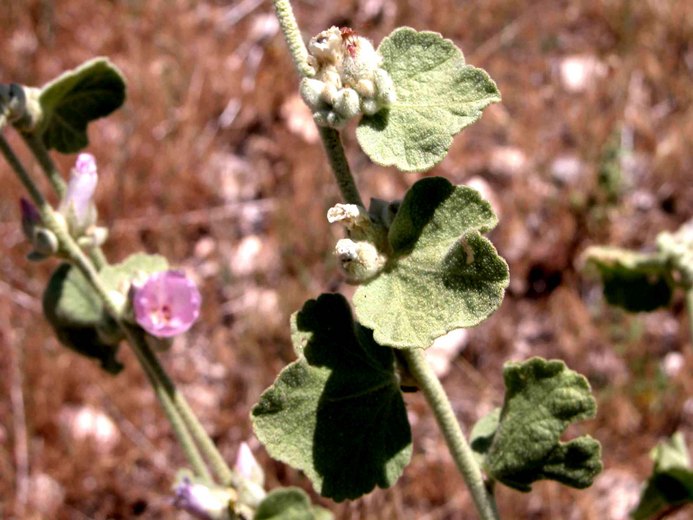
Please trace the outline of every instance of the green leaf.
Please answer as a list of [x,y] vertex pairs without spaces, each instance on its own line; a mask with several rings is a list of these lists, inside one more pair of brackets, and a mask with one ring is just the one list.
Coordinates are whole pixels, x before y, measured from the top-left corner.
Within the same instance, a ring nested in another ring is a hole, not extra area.
[[507,363],[503,371],[506,388],[505,400],[495,434],[491,434],[494,418],[485,418],[474,435],[473,448],[485,457],[484,467],[492,478],[521,491],[530,491],[532,482],[542,479],[551,479],[576,488],[584,488],[591,485],[595,477],[602,469],[600,444],[588,435],[582,436],[566,442],[560,442],[561,435],[570,423],[593,417],[596,412],[596,404],[587,381],[582,375],[568,369],[562,361],[549,361],[539,358],[533,358],[523,363]]
[[389,487],[397,480],[411,457],[411,434],[404,404],[395,372],[393,351],[374,342],[370,331],[354,323],[348,304],[340,294],[323,294],[316,300],[310,300],[292,319],[292,337],[298,358],[281,372],[272,386],[264,392],[251,413],[255,432],[273,457],[304,471],[320,494],[338,501],[356,498],[371,491],[375,486]]
[[398,99],[386,110],[362,118],[356,133],[359,144],[372,161],[385,166],[394,166],[403,171],[409,172],[426,170],[443,160],[452,142],[453,136],[480,118],[483,109],[492,103],[500,101],[500,94],[496,85],[485,71],[465,64],[462,52],[449,40],[434,32],[419,32],[407,27],[397,29],[382,41],[378,49],[383,58],[383,68],[391,75]]
[[474,426],[470,434],[470,444],[474,452],[478,454],[486,454],[491,445],[500,421],[502,408],[497,407],[488,414],[480,419]]
[[63,263],[53,272],[43,296],[43,304],[44,312],[50,322],[58,322],[62,325],[70,325],[78,327],[96,326],[102,323],[104,319],[104,311],[101,299],[81,272],[67,263]]
[[123,261],[117,264],[105,266],[99,273],[106,288],[110,290],[126,294],[129,290],[131,282],[138,277],[145,277],[152,274],[165,271],[170,267],[166,258],[160,255],[151,255],[143,253],[136,253],[129,256]]
[[96,58],[85,63],[73,70],[66,72],[43,87],[39,97],[42,114],[41,123],[38,130],[47,149],[53,148],[63,153],[74,153],[88,146],[87,125],[93,120],[106,116],[121,106],[125,99],[125,82],[119,70],[106,58]]
[[654,462],[653,472],[643,490],[639,504],[631,513],[633,520],[646,520],[652,518],[658,518],[663,511],[693,502],[693,472],[682,432],[677,432],[669,439],[662,442],[652,450],[651,456]]
[[101,300],[80,271],[68,264],[62,264],[54,271],[43,295],[43,310],[59,341],[65,346],[86,357],[99,360],[103,369],[112,374],[118,373],[123,367],[116,359],[118,344],[121,338],[115,323],[104,310]]
[[407,192],[390,228],[388,238],[393,253],[381,274],[359,287],[354,296],[355,313],[360,323],[374,331],[374,338],[377,343],[397,348],[428,348],[436,338],[454,329],[477,325],[499,307],[509,280],[508,267],[490,242],[479,234],[492,229],[497,221],[489,203],[481,198],[477,191],[463,186],[455,187],[443,178],[433,177],[420,180]]
[[311,505],[308,495],[303,490],[294,487],[277,489],[270,492],[259,506],[254,516],[254,520],[330,520],[334,517],[330,512],[320,507]]
[[673,282],[671,278],[665,255],[640,253],[624,249],[610,247],[589,247],[582,256],[586,266],[596,268],[603,282],[605,298],[609,304],[621,307],[630,312],[642,312],[651,311],[663,306],[669,305],[673,291]]

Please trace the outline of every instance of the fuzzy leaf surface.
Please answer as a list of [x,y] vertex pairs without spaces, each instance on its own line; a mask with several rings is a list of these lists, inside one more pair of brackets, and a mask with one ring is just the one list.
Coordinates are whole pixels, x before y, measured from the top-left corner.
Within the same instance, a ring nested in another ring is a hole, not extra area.
[[151,255],[143,253],[136,253],[129,256],[120,263],[106,266],[100,271],[100,275],[104,284],[108,289],[120,292],[127,293],[131,282],[138,277],[146,277],[152,274],[165,271],[170,267],[166,258],[160,255]]
[[298,359],[283,369],[273,385],[263,393],[258,404],[253,408],[252,417],[255,433],[273,457],[305,472],[318,492],[337,501],[356,498],[371,491],[375,486],[390,487],[399,477],[411,457],[411,434],[404,404],[395,372],[393,350],[381,347],[373,340],[371,331],[354,323],[348,303],[341,295],[323,294],[316,300],[310,300],[292,318],[292,339]]
[[640,253],[630,250],[611,247],[590,247],[585,252],[583,256],[586,266],[596,268],[602,281],[604,296],[609,304],[623,308],[631,312],[645,312],[669,305],[672,297],[674,287],[664,255]]
[[43,310],[59,341],[65,346],[86,357],[99,360],[103,369],[115,375],[122,369],[122,365],[116,360],[117,348],[120,339],[115,322],[106,314],[100,299],[86,279],[77,268],[65,263],[60,265],[52,274],[43,296]]
[[269,493],[259,506],[254,516],[254,520],[330,520],[334,517],[330,512],[320,507],[311,505],[308,495],[302,490],[298,488],[292,487],[276,489]]
[[591,485],[595,477],[602,469],[600,444],[588,435],[575,438],[567,442],[561,442],[560,437],[570,423],[593,417],[596,412],[596,404],[587,381],[582,375],[568,369],[562,361],[533,358],[523,363],[506,363],[504,370],[504,377],[506,390],[504,403],[495,434],[491,435],[489,430],[496,418],[492,415],[481,420],[472,441],[472,449],[484,456],[484,467],[490,476],[508,486],[525,492],[530,491],[532,482],[543,479],[555,480],[571,487],[584,488]]
[[493,244],[480,234],[493,228],[497,221],[489,203],[482,198],[476,190],[462,186],[454,186],[442,177],[422,178],[407,192],[387,235],[393,253],[384,270],[375,278],[360,286],[354,295],[354,305],[357,318],[361,324],[373,330],[375,341],[382,345],[405,349],[428,348],[436,338],[454,329],[477,325],[499,307],[509,280],[508,266],[497,253]]
[[377,164],[397,167],[400,171],[410,172],[426,170],[443,160],[452,142],[453,136],[480,118],[484,107],[501,100],[498,88],[485,71],[466,64],[462,52],[449,40],[434,32],[418,32],[411,28],[403,27],[397,29],[382,41],[378,49],[383,59],[382,67],[389,73],[394,83],[397,99],[390,107],[371,116],[363,117],[357,129],[357,139],[364,152]]
[[664,441],[653,449],[651,455],[654,462],[654,469],[643,491],[638,505],[631,515],[634,520],[646,520],[652,518],[660,518],[659,514],[670,508],[693,502],[693,470],[682,432],[677,432],[671,438]]
[[90,121],[106,116],[121,106],[125,99],[125,82],[121,73],[110,61],[104,58],[97,58],[86,62],[73,70],[66,72],[43,87],[39,99],[42,111],[42,117],[39,131],[46,147],[64,153],[74,153],[88,146],[87,126]]

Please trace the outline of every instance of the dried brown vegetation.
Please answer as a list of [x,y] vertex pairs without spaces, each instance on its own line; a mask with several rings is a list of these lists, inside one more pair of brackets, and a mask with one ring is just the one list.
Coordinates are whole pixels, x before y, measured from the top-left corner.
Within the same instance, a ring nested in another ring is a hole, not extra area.
[[[486,69],[499,85],[504,99],[457,139],[447,159],[431,172],[458,182],[472,182],[491,193],[501,220],[491,237],[511,266],[511,287],[499,312],[470,334],[469,343],[444,380],[462,424],[468,426],[502,399],[501,363],[537,355],[562,359],[589,378],[599,402],[598,418],[575,427],[602,441],[606,470],[593,487],[580,492],[541,482],[529,496],[501,488],[497,494],[504,519],[623,519],[650,467],[647,452],[659,439],[681,428],[693,442],[693,353],[681,300],[668,311],[633,317],[605,306],[596,284],[580,275],[575,261],[587,244],[604,243],[636,248],[652,243],[658,230],[673,229],[693,216],[693,9],[678,0],[481,1],[477,2],[377,0],[295,1],[295,9],[307,37],[331,25],[348,25],[377,41],[401,24],[441,32],[463,48],[468,62]],[[110,56],[128,78],[128,100],[122,111],[90,128],[91,149],[100,164],[99,217],[113,229],[106,253],[115,261],[138,249],[162,253],[197,275],[204,294],[203,319],[163,359],[230,461],[240,441],[252,436],[247,412],[291,355],[287,319],[306,299],[343,286],[330,252],[337,233],[328,227],[324,210],[339,199],[309,116],[296,96],[297,79],[268,2],[168,0],[4,0],[0,6],[0,81],[40,85],[62,71],[96,55]],[[126,371],[114,379],[57,344],[40,315],[40,296],[52,264],[29,264],[18,223],[19,185],[2,162],[0,212],[0,516],[4,518],[97,519],[176,517],[167,496],[173,475],[184,460],[132,354],[123,347]],[[473,519],[471,502],[421,397],[413,394],[407,400],[414,427],[415,450],[412,462],[396,487],[348,504],[325,503],[342,519]],[[370,165],[350,136],[345,141],[365,196],[396,197],[417,178]],[[304,477],[272,460],[255,444],[271,486],[292,484],[310,488]],[[100,425],[100,436],[84,434],[84,424]],[[75,158],[60,157],[66,170]],[[106,415],[94,424],[94,412]]]

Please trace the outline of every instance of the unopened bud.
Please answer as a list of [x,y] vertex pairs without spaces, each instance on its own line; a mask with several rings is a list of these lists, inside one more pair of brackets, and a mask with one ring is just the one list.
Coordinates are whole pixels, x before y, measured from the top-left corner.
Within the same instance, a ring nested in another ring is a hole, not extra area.
[[40,214],[35,206],[28,200],[22,197],[20,201],[21,223],[23,232],[26,238],[31,241],[33,240],[34,231],[37,225],[41,225],[42,221]]
[[387,259],[371,242],[365,241],[354,241],[350,239],[340,239],[337,243],[335,249],[335,253],[339,259],[342,267],[347,275],[349,282],[357,284],[367,281],[371,279],[381,272],[385,265]]
[[251,507],[257,507],[266,495],[264,488],[264,472],[254,457],[247,443],[242,442],[239,447],[236,461],[234,468],[240,478],[238,490],[239,494],[239,501]]
[[209,486],[194,482],[189,477],[185,476],[174,486],[175,499],[174,497],[174,505],[190,514],[194,517],[203,520],[226,520],[231,518],[231,510],[234,500],[234,495],[230,489]]
[[98,180],[97,168],[94,157],[90,154],[83,153],[78,156],[75,166],[71,171],[71,176],[67,188],[66,194],[60,206],[60,211],[65,217],[71,232],[76,237],[82,236],[85,230],[96,222],[96,213],[93,203],[93,197]]

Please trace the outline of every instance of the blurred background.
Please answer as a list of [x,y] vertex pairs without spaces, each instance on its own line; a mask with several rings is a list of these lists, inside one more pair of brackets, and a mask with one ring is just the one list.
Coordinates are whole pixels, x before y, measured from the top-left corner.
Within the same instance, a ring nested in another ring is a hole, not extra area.
[[[640,486],[652,468],[647,452],[662,438],[682,429],[693,443],[693,350],[680,294],[669,310],[633,316],[605,305],[598,282],[582,275],[577,258],[588,245],[603,244],[635,248],[651,247],[659,230],[673,230],[693,216],[693,10],[687,2],[672,0],[429,0],[296,0],[293,5],[306,39],[331,25],[348,25],[377,43],[398,25],[438,31],[461,47],[469,63],[487,70],[500,87],[504,101],[487,109],[481,120],[457,137],[447,158],[429,173],[478,188],[495,206],[501,221],[490,237],[510,265],[511,283],[501,309],[479,327],[449,338],[441,369],[457,414],[466,429],[503,400],[502,363],[538,355],[562,360],[588,377],[599,403],[598,418],[570,427],[569,435],[590,433],[603,444],[605,469],[590,489],[576,492],[548,481],[535,484],[532,494],[498,489],[500,513],[506,519],[622,519],[636,503]],[[95,55],[109,56],[128,79],[128,98],[122,110],[90,127],[90,148],[99,165],[98,207],[101,221],[112,229],[105,253],[115,262],[138,250],[161,253],[196,277],[204,296],[202,319],[161,358],[230,462],[245,439],[266,469],[269,485],[311,486],[301,474],[270,459],[252,435],[248,411],[282,367],[293,359],[287,320],[307,299],[335,289],[349,293],[331,251],[342,230],[329,228],[324,214],[339,198],[309,113],[297,95],[297,79],[268,0],[1,0],[0,5],[0,81],[38,86]],[[186,518],[171,507],[170,486],[183,457],[135,358],[125,346],[120,355],[126,369],[115,378],[58,344],[40,314],[41,292],[55,263],[30,264],[18,219],[19,184],[4,161],[0,164],[0,518],[70,519]],[[468,495],[421,395],[406,395],[414,436],[414,456],[395,488],[376,491],[359,501],[336,504],[315,497],[340,519],[467,520],[475,517]],[[419,176],[375,166],[361,153],[349,128],[344,141],[364,197],[398,198]],[[38,177],[39,172],[11,131],[5,132]],[[76,157],[60,156],[57,160],[66,173]],[[690,518],[691,507],[676,518]]]

